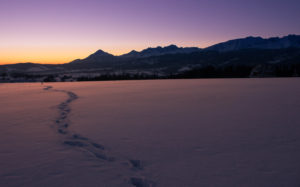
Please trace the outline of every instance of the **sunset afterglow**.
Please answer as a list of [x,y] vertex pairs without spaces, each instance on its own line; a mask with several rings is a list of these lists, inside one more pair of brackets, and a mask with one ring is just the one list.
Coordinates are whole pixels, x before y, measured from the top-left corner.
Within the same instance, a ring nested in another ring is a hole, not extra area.
[[291,187],[300,185],[300,120],[299,116],[300,102],[300,0],[67,0],[0,0],[0,187],[74,187],[204,187],[208,186],[221,187],[241,186],[246,187]]
[[66,63],[78,58],[84,58],[96,50],[101,49],[115,55],[123,54],[133,50],[140,50],[150,47],[163,46],[174,44],[184,47],[189,46],[204,47],[234,38],[245,37],[250,35],[266,37],[275,36],[281,36],[300,33],[300,28],[296,19],[300,17],[299,6],[299,1],[289,0],[284,5],[278,0],[273,1],[263,0],[246,1],[234,0],[225,1],[221,0],[210,1],[206,0],[189,0],[185,1],[163,0],[118,0],[114,1],[108,0],[67,0],[63,1],[59,0],[46,1],[42,0],[0,0],[0,20],[1,24],[0,37],[0,64],[24,62],[51,63]]

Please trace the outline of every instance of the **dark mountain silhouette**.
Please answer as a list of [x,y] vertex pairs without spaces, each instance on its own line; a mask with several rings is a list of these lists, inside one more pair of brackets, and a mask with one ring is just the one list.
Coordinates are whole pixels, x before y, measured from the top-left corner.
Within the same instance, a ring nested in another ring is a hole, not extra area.
[[300,48],[300,36],[296,35],[290,35],[280,38],[276,37],[265,39],[258,37],[248,37],[240,39],[230,40],[226,42],[221,43],[202,49],[195,47],[178,47],[175,45],[171,45],[164,47],[148,48],[143,50],[139,52],[134,50],[126,54],[119,56],[115,56],[111,54],[105,52],[101,50],[99,50],[93,54],[82,60],[78,59],[71,62],[72,63],[103,63],[119,61],[138,58],[144,58],[156,56],[160,56],[170,54],[187,54],[195,52],[208,51],[213,51],[224,52],[235,51],[245,49],[273,49],[296,48]]
[[132,51],[126,54],[120,56],[122,57],[129,58],[133,58],[141,56],[140,55],[140,53],[134,50],[132,50]]
[[180,48],[175,45],[172,45],[164,47],[148,48],[139,52],[138,52],[134,50],[126,54],[119,56],[115,56],[111,54],[105,52],[101,50],[99,50],[93,54],[84,59],[78,59],[71,62],[69,63],[103,63],[116,61],[125,60],[136,58],[144,58],[154,56],[159,56],[168,54],[187,53],[198,52],[202,50],[196,47],[184,48],[180,47]]
[[294,35],[290,35],[285,37],[264,39],[259,37],[249,37],[241,39],[232,40],[203,49],[195,48],[184,48],[171,45],[166,47],[148,48],[139,52],[135,51],[119,56],[115,56],[100,50],[84,59],[78,59],[66,64],[56,65],[35,64],[29,63],[5,65],[0,66],[0,81],[5,81],[9,80],[14,81],[33,81],[42,79],[48,77],[44,80],[104,80],[127,79],[164,78],[193,78],[232,77],[278,77],[283,76],[287,77],[300,75],[300,36]]
[[265,39],[264,39],[260,37],[247,37],[247,38],[231,40],[229,41],[214,45],[205,49],[205,50],[209,50],[223,52],[233,51],[237,50],[246,49],[281,49],[294,47],[296,48],[300,48],[300,36],[294,35],[289,35],[281,38],[277,37],[276,37]]
[[73,63],[83,63],[81,62],[88,63],[95,63],[106,62],[110,62],[115,60],[115,56],[106,52],[102,51],[103,50],[99,50],[97,51],[86,58],[82,60],[78,59],[77,60],[70,62]]
[[195,47],[184,48],[180,47],[180,48],[175,45],[168,45],[170,46],[163,47],[149,48],[146,49],[141,51],[141,52],[134,51],[134,50],[127,54],[122,55],[122,57],[143,57],[158,56],[168,54],[186,53],[197,52],[198,52],[202,49]]

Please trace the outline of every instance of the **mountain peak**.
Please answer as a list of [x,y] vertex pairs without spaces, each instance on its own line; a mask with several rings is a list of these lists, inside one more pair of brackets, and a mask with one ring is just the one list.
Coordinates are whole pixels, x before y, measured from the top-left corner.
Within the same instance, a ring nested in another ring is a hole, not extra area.
[[115,56],[106,52],[104,52],[104,51],[100,49],[98,50],[94,53],[90,55],[86,58],[81,60],[77,60],[74,62],[78,63],[76,62],[94,63],[96,62],[96,63],[100,62],[104,63],[102,62],[109,62],[114,60]]
[[156,48],[150,47],[139,52],[138,52],[134,50],[126,54],[120,56],[122,57],[133,58],[141,58],[155,56],[159,56],[168,54],[185,53],[189,53],[199,51],[200,49],[196,47],[189,48],[177,47],[176,45],[172,44],[164,47],[160,46],[154,47]]
[[172,44],[170,45],[165,47],[165,48],[174,49],[178,49],[178,47],[176,45]]
[[124,57],[128,58],[137,57],[139,56],[139,52],[135,51],[137,50],[133,50],[128,53],[120,56],[120,57]]
[[261,37],[257,36],[249,36],[245,38],[241,38],[244,39],[263,39]]
[[103,50],[100,49],[98,50],[94,53],[91,55],[102,56],[113,56],[113,55],[103,51]]
[[139,53],[135,50],[133,50],[128,53],[129,54],[134,54]]
[[184,48],[180,47],[180,48],[173,44],[171,44],[171,45],[163,47],[159,46],[155,48],[148,48],[140,52],[140,54],[142,57],[157,56],[168,54],[185,53],[189,53],[201,50],[198,48]]

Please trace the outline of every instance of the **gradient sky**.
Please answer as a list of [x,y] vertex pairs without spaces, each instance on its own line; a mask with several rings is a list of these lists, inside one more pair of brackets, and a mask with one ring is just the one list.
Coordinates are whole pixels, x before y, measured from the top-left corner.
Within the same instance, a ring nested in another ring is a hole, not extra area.
[[0,0],[0,64],[23,62],[46,63],[65,63],[78,58],[84,58],[99,49],[118,55],[129,52],[133,49],[140,50],[148,47],[165,46],[171,44],[175,44],[179,46],[191,46],[206,47],[213,44],[231,39],[252,35],[265,37],[280,36],[291,34],[300,34],[300,0],[294,0],[165,0],[36,0]]

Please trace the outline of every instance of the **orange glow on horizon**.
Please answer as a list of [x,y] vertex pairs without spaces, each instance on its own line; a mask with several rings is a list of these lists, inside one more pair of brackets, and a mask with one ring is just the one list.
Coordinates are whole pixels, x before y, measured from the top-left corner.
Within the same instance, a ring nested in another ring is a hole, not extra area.
[[[122,55],[128,53],[133,50],[140,51],[149,47],[155,47],[160,46],[164,47],[173,43],[169,43],[165,45],[160,45],[158,44],[154,45],[150,45],[146,47],[144,45],[142,46],[118,47],[97,47],[93,46],[92,48],[84,47],[65,47],[67,46],[53,47],[10,47],[5,48],[0,46],[0,65],[9,64],[24,63],[28,63],[28,62],[32,63],[49,64],[59,64],[68,63],[76,59],[83,59],[87,57],[95,52],[100,49],[108,53],[112,54],[116,56]],[[196,45],[185,45],[175,44],[179,47],[201,47]],[[211,45],[207,42],[202,48]]]

